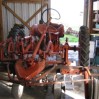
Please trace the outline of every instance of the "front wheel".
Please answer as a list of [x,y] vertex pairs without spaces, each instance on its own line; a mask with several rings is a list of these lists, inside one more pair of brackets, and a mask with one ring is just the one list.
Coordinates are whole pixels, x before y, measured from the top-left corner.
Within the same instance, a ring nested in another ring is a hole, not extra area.
[[23,94],[24,86],[23,86],[19,84],[13,84],[12,87],[11,92],[14,98],[15,99],[21,99],[21,98]]
[[79,38],[79,43],[80,47],[79,54],[79,61],[81,66],[88,66],[89,64],[89,47],[90,43],[89,45],[90,37],[88,32],[88,28],[86,26],[82,26],[80,27]]
[[61,84],[54,84],[53,88],[54,90],[54,99],[61,99],[62,89],[61,88]]

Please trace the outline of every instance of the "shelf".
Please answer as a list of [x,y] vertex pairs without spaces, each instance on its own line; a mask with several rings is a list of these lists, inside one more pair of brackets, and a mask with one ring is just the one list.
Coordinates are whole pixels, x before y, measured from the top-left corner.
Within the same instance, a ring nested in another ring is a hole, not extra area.
[[97,33],[95,34],[99,33],[99,1],[96,0],[96,1],[91,0],[90,2],[90,6],[89,10],[90,8],[89,17],[89,31],[92,35],[92,33]]
[[93,22],[99,22],[99,20],[93,19]]
[[97,28],[93,28],[93,31],[99,31],[99,29]]
[[99,10],[94,10],[93,13],[96,14],[99,12]]

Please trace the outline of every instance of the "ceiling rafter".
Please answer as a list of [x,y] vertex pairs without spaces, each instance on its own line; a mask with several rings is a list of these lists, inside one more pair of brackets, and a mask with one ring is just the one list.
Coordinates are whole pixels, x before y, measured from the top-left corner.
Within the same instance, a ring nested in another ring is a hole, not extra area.
[[48,3],[48,0],[9,0],[5,0],[5,2],[12,3],[41,3],[43,1],[44,3]]

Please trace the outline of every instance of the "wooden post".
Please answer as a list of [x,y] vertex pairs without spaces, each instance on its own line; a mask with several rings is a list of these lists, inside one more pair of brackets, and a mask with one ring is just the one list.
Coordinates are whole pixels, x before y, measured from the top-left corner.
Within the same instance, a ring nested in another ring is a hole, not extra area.
[[92,23],[93,17],[93,0],[89,0],[89,33],[92,33],[93,31],[92,29],[93,25],[93,21]]
[[84,26],[88,26],[88,0],[84,0],[84,18],[83,22]]
[[4,40],[3,39],[3,28],[2,15],[2,0],[0,0],[0,41]]

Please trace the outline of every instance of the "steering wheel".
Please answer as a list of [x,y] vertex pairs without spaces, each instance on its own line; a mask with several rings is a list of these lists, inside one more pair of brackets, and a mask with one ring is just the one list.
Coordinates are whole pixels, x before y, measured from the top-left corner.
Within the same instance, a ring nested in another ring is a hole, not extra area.
[[47,23],[48,22],[44,22],[44,14],[47,10],[47,12],[51,10],[55,11],[58,15],[58,18],[54,18],[50,17],[50,19],[52,19],[59,20],[61,17],[60,13],[55,9],[51,8],[47,8],[49,9],[45,9],[42,13],[41,16],[41,20],[43,23]]

